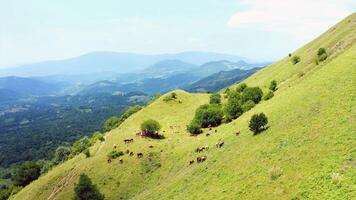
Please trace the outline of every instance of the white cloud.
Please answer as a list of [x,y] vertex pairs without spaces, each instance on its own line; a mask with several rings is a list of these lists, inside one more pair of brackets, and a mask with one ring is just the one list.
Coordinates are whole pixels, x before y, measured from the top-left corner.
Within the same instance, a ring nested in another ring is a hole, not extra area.
[[343,18],[352,13],[356,6],[355,1],[351,0],[242,0],[239,5],[248,9],[246,9],[238,12],[233,15],[228,22],[228,26],[234,28],[253,28],[261,31],[280,32],[284,32],[288,34],[297,35],[311,39],[322,32]]

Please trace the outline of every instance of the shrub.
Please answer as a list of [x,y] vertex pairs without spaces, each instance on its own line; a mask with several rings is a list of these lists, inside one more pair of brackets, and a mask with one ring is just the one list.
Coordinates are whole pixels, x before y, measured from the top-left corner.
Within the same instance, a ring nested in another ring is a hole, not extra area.
[[41,168],[40,167],[38,164],[32,161],[27,161],[22,163],[16,168],[15,173],[13,177],[13,179],[16,185],[21,186],[25,186],[32,182],[32,181],[37,179],[40,175]]
[[254,101],[255,104],[257,104],[261,101],[263,94],[262,90],[258,87],[248,87],[242,92],[241,99],[242,104],[250,100]]
[[142,108],[142,106],[136,105],[135,105],[131,107],[127,110],[121,115],[120,120],[122,122],[124,121],[132,115],[141,110]]
[[246,102],[242,105],[242,108],[243,112],[246,112],[253,108],[255,105],[255,103],[251,100],[250,100]]
[[124,155],[125,154],[121,151],[114,150],[110,152],[109,152],[107,156],[107,157],[111,159],[115,159],[119,157]]
[[85,149],[83,152],[84,154],[87,158],[91,156],[89,148]]
[[120,121],[119,117],[115,116],[113,116],[111,117],[105,121],[103,127],[105,131],[110,131],[116,128],[120,125]]
[[161,129],[161,125],[157,121],[152,119],[149,119],[145,121],[141,124],[141,131],[146,133],[153,134],[157,132]]
[[71,153],[74,155],[76,155],[84,151],[84,150],[90,146],[89,139],[87,136],[84,136],[84,137],[80,139],[73,143],[72,147],[71,148]]
[[270,91],[262,98],[266,101],[270,99],[274,96],[274,92],[272,91]]
[[54,162],[57,164],[61,163],[67,160],[69,156],[71,153],[71,151],[69,147],[63,146],[59,146],[56,150],[54,156]]
[[211,126],[217,126],[221,124],[223,117],[223,112],[220,105],[214,104],[207,104],[199,107],[196,111],[194,119],[202,128],[205,128]]
[[300,60],[301,60],[299,56],[293,56],[291,60],[294,65],[300,62]]
[[54,162],[47,160],[42,159],[40,160],[39,160],[36,162],[39,167],[40,165],[41,171],[40,169],[40,174],[44,174],[48,172],[55,164]]
[[164,97],[163,100],[164,101],[166,102],[171,101],[175,99],[177,99],[177,94],[174,92],[171,93],[171,94]]
[[95,132],[90,139],[89,144],[91,146],[95,144],[98,140],[102,142],[105,141],[104,135],[103,134],[99,132]]
[[274,92],[275,91],[277,90],[277,81],[273,80],[272,80],[270,84],[269,89]]
[[193,120],[187,127],[187,131],[191,133],[191,134],[195,134],[196,135],[202,133],[201,127],[198,122],[197,122]]
[[79,180],[79,182],[75,185],[74,190],[74,200],[104,200],[104,195],[100,193],[96,186],[96,185],[93,184],[91,180],[87,175],[83,174],[81,174]]
[[244,91],[247,87],[248,86],[244,83],[242,83],[238,85],[236,89],[237,92],[240,93]]
[[229,98],[227,104],[226,104],[224,109],[227,121],[230,121],[237,118],[242,115],[243,111],[243,110],[239,102],[239,99],[237,98]]
[[259,113],[261,114],[254,114],[251,118],[249,123],[249,127],[250,129],[254,134],[255,135],[259,133],[264,130],[266,125],[267,125],[268,121],[268,120],[265,114],[263,113]]
[[317,55],[318,57],[318,61],[320,61],[321,62],[326,60],[328,56],[325,48],[320,48],[318,51]]
[[221,95],[216,93],[215,93],[211,95],[210,96],[210,104],[221,104]]

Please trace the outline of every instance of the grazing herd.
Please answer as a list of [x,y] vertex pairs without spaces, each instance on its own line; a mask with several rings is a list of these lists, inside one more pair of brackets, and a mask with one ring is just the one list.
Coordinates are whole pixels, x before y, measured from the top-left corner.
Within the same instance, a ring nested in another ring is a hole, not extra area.
[[[203,155],[205,156],[199,156],[195,158],[197,159],[193,159],[189,161],[189,165],[191,165],[195,163],[201,163],[207,160],[207,155]],[[204,146],[195,148],[195,152],[197,153],[201,153],[209,150],[209,146],[207,145]],[[219,139],[217,143],[215,145],[216,148],[220,148],[224,147],[225,142],[220,139]],[[128,138],[130,139],[125,139],[122,141],[126,144],[128,144],[134,142],[134,139],[132,138]],[[124,152],[127,154],[131,157],[135,155],[135,154],[135,153],[128,149]],[[137,158],[141,158],[144,156],[142,152],[136,153]],[[143,135],[142,132],[140,132],[136,133],[137,136],[141,136]],[[238,131],[234,134],[237,136],[241,135],[240,134],[240,131]],[[125,160],[121,159],[118,161],[122,164],[124,161]],[[152,145],[147,146],[150,148],[154,148],[154,146]],[[206,133],[206,137],[210,136],[210,133]],[[118,148],[117,147],[116,143],[115,145],[114,143],[114,149]],[[109,159],[108,157],[108,163],[112,162],[111,161],[110,157]],[[209,126],[209,130],[212,130],[211,126],[210,128]],[[217,131],[215,128],[214,132],[216,133]],[[173,126],[170,126],[171,129],[173,129]],[[163,152],[163,150],[160,151]],[[151,160],[151,158],[148,159]]]

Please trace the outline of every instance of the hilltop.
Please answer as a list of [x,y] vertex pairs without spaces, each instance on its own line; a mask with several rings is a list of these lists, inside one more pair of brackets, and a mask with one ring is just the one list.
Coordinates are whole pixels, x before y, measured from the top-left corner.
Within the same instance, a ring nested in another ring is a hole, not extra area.
[[[165,102],[163,96],[129,118],[116,129],[105,134],[105,142],[95,144],[90,150],[92,156],[88,158],[81,154],[56,167],[23,189],[10,199],[22,200],[29,199],[71,199],[74,193],[73,188],[81,172],[88,175],[107,199],[355,199],[356,171],[356,134],[356,100],[355,81],[356,73],[356,13],[345,19],[311,42],[294,52],[277,62],[259,71],[244,81],[249,86],[259,86],[266,92],[272,79],[278,81],[278,89],[271,100],[262,102],[236,120],[203,132],[211,134],[208,138],[205,134],[193,137],[186,132],[186,125],[192,120],[196,108],[209,101],[209,94],[192,94],[179,90],[175,91],[179,101]],[[165,139],[158,140],[136,137],[141,122],[149,117],[160,122]],[[248,122],[253,114],[264,112],[269,118],[269,128],[264,132],[254,137],[248,128]],[[144,153],[142,158],[123,156],[124,164],[115,159],[112,163],[107,163],[107,154],[113,150],[115,144],[118,149]],[[207,159],[204,163],[189,165],[188,161],[200,155],[193,150],[206,144],[211,148],[205,152]],[[316,64],[315,58],[319,48],[326,48],[329,57],[323,62]],[[220,139],[225,141],[225,146],[219,150],[213,146]],[[128,144],[122,143],[125,138],[133,138],[135,142]],[[291,62],[295,55],[301,59],[296,65]],[[230,89],[237,87],[233,84]],[[241,134],[236,136],[238,130]]]

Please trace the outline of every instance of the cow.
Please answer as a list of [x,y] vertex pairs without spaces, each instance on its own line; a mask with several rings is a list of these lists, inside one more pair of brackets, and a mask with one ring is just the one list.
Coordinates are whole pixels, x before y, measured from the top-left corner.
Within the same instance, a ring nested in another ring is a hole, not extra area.
[[133,156],[135,154],[132,152],[130,152],[129,156]]
[[149,148],[153,148],[155,146],[151,145],[150,144]]
[[133,141],[132,137],[131,139],[124,139],[124,142],[125,144],[133,142]]
[[210,133],[208,133],[207,132],[206,137],[210,136]]
[[203,156],[201,157],[197,157],[196,161],[197,159],[197,163],[199,163],[204,162],[207,158],[207,156]]
[[192,165],[195,161],[194,160],[190,160],[189,163],[189,165]]
[[143,157],[143,153],[137,153],[137,157],[139,158]]
[[240,131],[238,131],[234,134],[236,134],[236,136],[240,135]]
[[108,163],[111,163],[111,159],[109,157],[107,160]]
[[123,159],[121,159],[118,161],[122,164],[123,163]]
[[116,149],[117,147],[116,143],[115,145],[114,143],[113,148]]
[[130,150],[128,148],[126,151],[126,154],[129,154],[130,152]]
[[220,142],[216,143],[216,147],[218,148],[222,148],[224,144],[223,140],[222,142],[218,141]]

